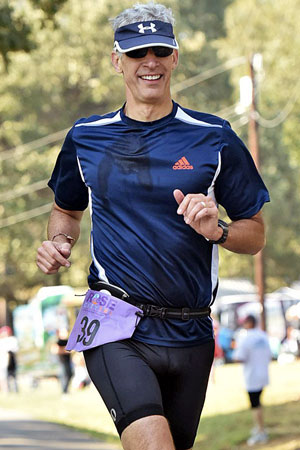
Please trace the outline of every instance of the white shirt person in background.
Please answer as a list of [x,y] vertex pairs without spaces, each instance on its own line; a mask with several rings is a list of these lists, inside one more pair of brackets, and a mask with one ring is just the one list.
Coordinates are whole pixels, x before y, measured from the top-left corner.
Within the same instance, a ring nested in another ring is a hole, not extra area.
[[246,317],[243,326],[247,332],[238,339],[236,349],[233,355],[233,360],[244,363],[244,375],[245,383],[249,398],[253,415],[254,427],[247,442],[251,446],[261,442],[266,442],[268,437],[264,427],[263,409],[260,400],[262,392],[265,386],[269,384],[269,365],[272,356],[267,334],[257,327],[257,321],[254,316],[250,315]]

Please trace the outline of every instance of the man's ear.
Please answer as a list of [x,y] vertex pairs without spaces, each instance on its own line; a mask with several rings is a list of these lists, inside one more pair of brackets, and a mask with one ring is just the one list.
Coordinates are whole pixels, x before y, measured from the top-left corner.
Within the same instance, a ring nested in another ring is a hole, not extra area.
[[173,58],[172,66],[172,70],[173,70],[177,67],[179,60],[179,54],[177,49],[174,49],[173,53],[172,54],[172,60]]
[[116,52],[112,52],[111,56],[111,60],[114,67],[117,73],[123,73],[122,67],[122,63],[121,58]]

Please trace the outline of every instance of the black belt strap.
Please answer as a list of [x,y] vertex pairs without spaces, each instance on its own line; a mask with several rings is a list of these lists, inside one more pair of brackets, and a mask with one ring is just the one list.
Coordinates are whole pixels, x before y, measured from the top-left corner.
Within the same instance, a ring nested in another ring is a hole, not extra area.
[[143,317],[153,317],[163,319],[173,319],[188,320],[193,318],[206,317],[210,315],[211,309],[210,307],[200,308],[196,309],[192,309],[187,307],[181,308],[171,308],[161,307],[156,305],[143,303],[139,302],[134,299],[122,289],[116,286],[111,285],[105,282],[99,281],[90,283],[90,289],[99,291],[104,290],[109,291],[111,295],[121,299],[137,307],[143,311]]
[[209,316],[211,311],[210,307],[203,308],[193,309],[187,307],[181,308],[172,308],[160,307],[156,305],[148,304],[144,304],[137,302],[128,301],[133,304],[142,310],[145,316],[150,317],[155,317],[163,319],[176,319],[187,320],[195,318],[204,317]]

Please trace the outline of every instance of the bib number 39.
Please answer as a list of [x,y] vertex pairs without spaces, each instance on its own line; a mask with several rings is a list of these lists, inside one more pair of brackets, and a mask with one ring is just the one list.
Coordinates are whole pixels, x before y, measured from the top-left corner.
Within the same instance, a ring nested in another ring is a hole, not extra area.
[[95,319],[89,322],[88,316],[84,316],[81,321],[80,324],[82,325],[81,332],[83,334],[78,334],[77,338],[77,342],[82,342],[83,345],[87,346],[91,345],[100,327],[100,323],[99,321]]

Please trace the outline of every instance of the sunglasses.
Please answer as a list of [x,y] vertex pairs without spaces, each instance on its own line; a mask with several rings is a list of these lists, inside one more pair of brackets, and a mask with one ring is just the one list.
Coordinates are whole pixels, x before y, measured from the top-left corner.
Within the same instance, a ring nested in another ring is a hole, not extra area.
[[144,58],[147,54],[149,49],[151,49],[157,58],[158,57],[166,57],[170,56],[173,52],[173,48],[160,46],[156,46],[152,47],[147,47],[134,50],[125,53],[128,57],[136,59],[140,58]]

